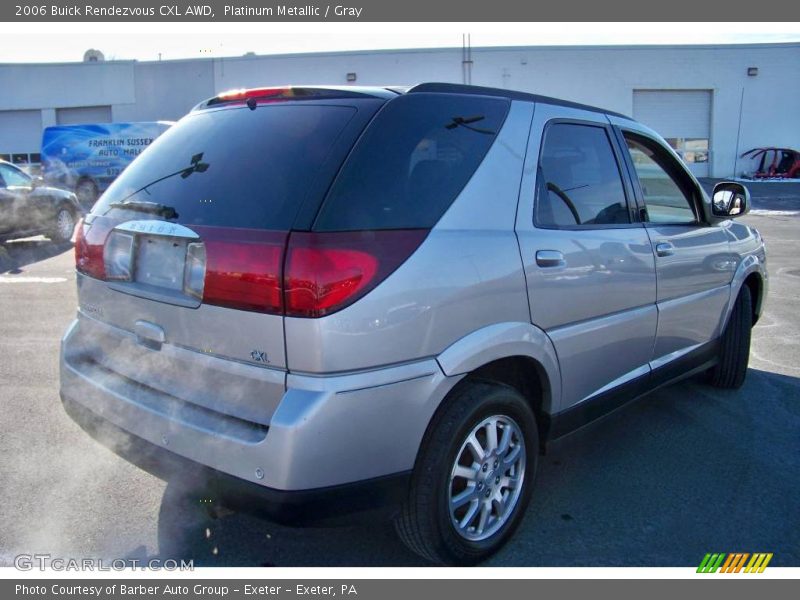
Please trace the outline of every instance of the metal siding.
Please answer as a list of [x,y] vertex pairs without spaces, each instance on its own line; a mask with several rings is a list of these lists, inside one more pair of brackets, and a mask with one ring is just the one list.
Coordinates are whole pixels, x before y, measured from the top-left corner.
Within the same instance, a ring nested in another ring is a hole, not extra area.
[[41,110],[12,110],[8,111],[0,111],[0,153],[32,153],[39,152],[41,141],[42,122],[41,121]]
[[93,123],[109,123],[112,121],[111,106],[90,106],[86,107],[60,108],[56,110],[57,125],[71,125]]

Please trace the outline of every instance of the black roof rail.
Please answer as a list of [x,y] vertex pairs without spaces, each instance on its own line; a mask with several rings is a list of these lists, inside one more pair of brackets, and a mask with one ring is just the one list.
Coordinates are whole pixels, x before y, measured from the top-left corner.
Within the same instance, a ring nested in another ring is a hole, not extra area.
[[611,115],[626,119],[633,120],[630,116],[597,107],[546,96],[511,90],[497,88],[460,84],[431,82],[419,84],[409,89],[407,93],[447,93],[492,96],[525,101],[555,105]]

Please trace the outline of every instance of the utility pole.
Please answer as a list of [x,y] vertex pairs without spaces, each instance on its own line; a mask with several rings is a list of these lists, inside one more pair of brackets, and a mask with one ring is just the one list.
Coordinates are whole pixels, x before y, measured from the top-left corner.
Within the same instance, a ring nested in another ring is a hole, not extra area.
[[471,34],[462,34],[462,82],[465,84],[470,85],[472,81],[471,76],[472,65],[473,63],[471,51]]

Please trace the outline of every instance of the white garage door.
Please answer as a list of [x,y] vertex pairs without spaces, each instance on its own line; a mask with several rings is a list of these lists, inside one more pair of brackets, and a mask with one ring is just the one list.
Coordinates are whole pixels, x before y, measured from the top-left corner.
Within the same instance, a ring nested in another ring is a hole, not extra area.
[[58,125],[70,125],[94,123],[110,123],[112,119],[111,110],[111,106],[91,106],[87,107],[61,108],[56,110],[56,117]]
[[40,110],[16,110],[14,111],[0,111],[0,155],[4,156],[23,153],[38,153],[41,145],[42,126]]
[[665,138],[684,160],[696,176],[703,177],[709,175],[711,117],[712,95],[710,90],[633,90],[633,115],[635,119],[654,129]]

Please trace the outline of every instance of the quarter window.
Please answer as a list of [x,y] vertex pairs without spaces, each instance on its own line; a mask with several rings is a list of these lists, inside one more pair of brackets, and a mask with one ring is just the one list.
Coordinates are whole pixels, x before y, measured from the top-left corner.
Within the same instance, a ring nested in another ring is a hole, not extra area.
[[476,96],[419,93],[405,95],[391,100],[384,106],[364,133],[344,165],[319,213],[314,229],[318,231],[340,231],[417,228],[430,228],[439,220],[467,183],[483,160],[501,128],[509,108],[509,102],[501,99]]
[[630,217],[618,164],[605,128],[597,126],[568,123],[556,123],[547,128],[540,159],[535,219],[537,225],[545,227],[587,226],[625,224],[630,223]]
[[673,224],[692,223],[697,221],[693,206],[692,197],[685,174],[681,174],[681,167],[664,150],[660,149],[653,143],[632,135],[625,134],[626,141],[641,188],[647,214],[647,220],[654,223],[668,223]]

